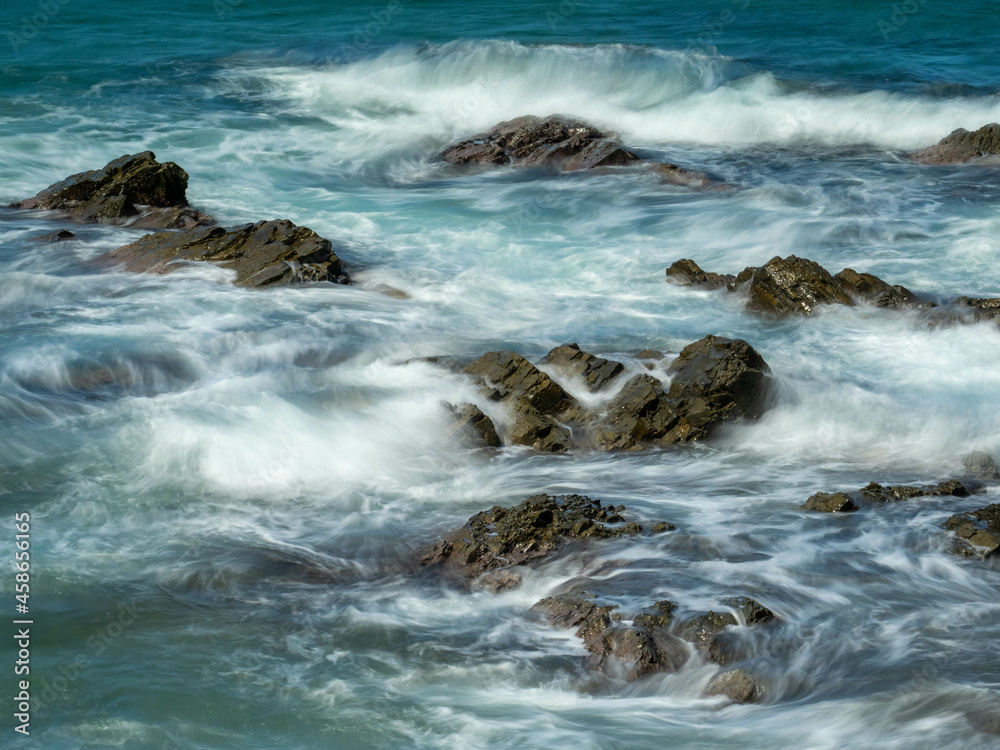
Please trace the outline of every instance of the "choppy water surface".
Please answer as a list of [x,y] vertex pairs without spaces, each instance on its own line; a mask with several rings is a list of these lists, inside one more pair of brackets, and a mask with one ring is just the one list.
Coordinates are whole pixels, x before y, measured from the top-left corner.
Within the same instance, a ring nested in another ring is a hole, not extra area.
[[[0,211],[0,490],[5,513],[33,513],[34,691],[55,683],[52,704],[35,712],[29,748],[423,747],[996,748],[998,741],[1000,574],[996,566],[951,556],[941,520],[995,501],[995,490],[970,499],[930,498],[832,518],[797,509],[816,490],[856,489],[869,482],[936,482],[960,473],[962,455],[977,449],[1000,453],[1000,330],[990,324],[929,328],[916,316],[866,308],[826,308],[810,319],[762,321],[725,296],[666,285],[663,268],[682,256],[724,273],[793,253],[835,270],[853,266],[932,297],[999,296],[1000,171],[980,168],[923,168],[902,157],[954,130],[1000,120],[991,3],[924,4],[885,38],[888,3],[642,3],[627,20],[617,4],[508,3],[496,10],[431,0],[337,8],[325,3],[180,3],[171,11],[130,6],[130,17],[78,0],[4,52],[0,131],[0,198],[7,205],[68,174],[147,148],[191,173],[190,200],[228,224],[283,217],[344,243],[343,259],[359,286],[238,290],[221,269],[189,269],[163,278],[104,271],[91,260],[141,234],[121,227],[73,227],[77,241],[42,245],[30,239],[64,225],[31,211]],[[779,382],[779,401],[759,423],[734,427],[712,445],[626,455],[535,456],[511,447],[486,457],[449,440],[441,403],[477,397],[471,383],[411,358],[511,348],[533,358],[566,341],[627,363],[644,347],[674,352],[707,333],[745,338],[765,356]],[[695,611],[740,593],[760,599],[784,624],[751,635],[752,666],[771,686],[763,706],[733,706],[701,694],[719,667],[699,663],[630,684],[592,678],[579,640],[524,617],[529,606],[568,579],[613,562],[625,602],[669,598]],[[476,511],[541,492],[587,494],[678,525],[678,533],[601,543],[528,573],[523,587],[498,595],[460,590],[413,569],[414,553]],[[615,131],[644,154],[707,171],[741,189],[693,194],[640,175],[560,175],[504,171],[457,177],[429,157],[453,140],[521,114],[572,113]],[[381,283],[406,292],[404,300],[370,291]]]

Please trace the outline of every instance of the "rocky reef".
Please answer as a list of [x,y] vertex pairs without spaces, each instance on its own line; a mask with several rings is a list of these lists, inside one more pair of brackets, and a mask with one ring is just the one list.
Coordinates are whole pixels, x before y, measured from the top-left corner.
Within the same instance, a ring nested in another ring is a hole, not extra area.
[[122,224],[144,229],[169,228],[188,228],[215,224],[211,217],[190,207],[186,197],[189,175],[174,162],[159,163],[151,150],[131,155],[125,155],[110,162],[101,169],[75,174],[46,188],[33,197],[14,204],[13,208],[63,211],[74,221],[85,223]]

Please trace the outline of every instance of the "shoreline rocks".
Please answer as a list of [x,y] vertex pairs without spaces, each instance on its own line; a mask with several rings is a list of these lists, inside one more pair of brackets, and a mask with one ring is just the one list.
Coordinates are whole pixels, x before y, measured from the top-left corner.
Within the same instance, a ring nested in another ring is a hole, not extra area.
[[970,163],[1000,164],[1000,123],[990,123],[974,131],[969,131],[963,128],[957,129],[934,145],[912,154],[910,158],[918,163],[940,165]]
[[832,493],[818,492],[808,498],[801,508],[805,510],[830,513],[843,513],[858,511],[861,503],[873,504],[898,502],[923,497],[946,497],[965,498],[978,491],[978,487],[967,486],[958,480],[949,480],[930,486],[888,485],[884,486],[873,481],[855,492],[838,492]]
[[200,227],[179,232],[166,231],[147,235],[132,243],[115,249],[102,258],[108,262],[122,264],[127,271],[165,274],[176,268],[179,261],[194,261],[209,262],[236,272],[235,285],[247,287],[260,287],[301,282],[328,282],[345,285],[351,282],[333,248],[332,243],[306,227],[299,227],[287,220],[257,222],[227,229],[220,227]]
[[185,196],[189,175],[174,162],[159,163],[151,150],[132,155],[127,154],[110,162],[100,169],[75,174],[49,186],[33,197],[13,204],[11,208],[64,211],[72,220],[83,223],[123,224],[137,228],[189,228],[215,224],[211,217],[190,207]]
[[704,188],[719,184],[703,173],[684,169],[674,164],[647,161],[625,146],[616,136],[575,118],[559,115],[544,117],[527,115],[500,123],[490,129],[447,147],[438,155],[444,162],[460,166],[475,164],[491,167],[509,166],[518,167],[547,167],[569,172],[612,167],[645,166],[667,183],[694,188]]

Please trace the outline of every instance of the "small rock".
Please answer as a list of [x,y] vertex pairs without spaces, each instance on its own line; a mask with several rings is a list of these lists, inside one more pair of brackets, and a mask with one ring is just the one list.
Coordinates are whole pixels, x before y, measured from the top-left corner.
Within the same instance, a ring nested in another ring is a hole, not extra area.
[[66,230],[60,230],[32,238],[34,241],[41,242],[55,242],[66,241],[77,238],[75,234]]
[[754,311],[780,315],[812,313],[817,305],[828,304],[854,305],[853,301],[838,281],[818,263],[792,255],[786,258],[775,257],[759,268],[747,268],[737,276],[734,283],[736,288],[744,290],[748,297],[747,307]]
[[853,512],[858,510],[858,506],[843,492],[832,493],[818,492],[808,498],[802,509],[823,512]]
[[639,352],[636,356],[637,359],[644,360],[662,360],[665,356],[663,352],[659,350],[646,349]]
[[708,273],[702,270],[692,259],[681,259],[672,264],[666,271],[667,281],[680,286],[690,286],[700,289],[710,290],[728,287],[736,278],[731,275],[722,275],[715,273]]
[[756,601],[747,597],[738,597],[725,601],[724,603],[741,611],[744,616],[747,625],[756,625],[776,622],[778,618],[773,612]]
[[659,380],[649,374],[639,374],[630,379],[608,405],[607,415],[594,434],[599,447],[606,450],[635,450],[662,439],[677,422],[678,417]]
[[723,695],[735,702],[743,704],[760,702],[763,698],[765,692],[762,684],[749,672],[742,667],[722,672],[709,684],[706,694],[710,696],[717,695]]
[[448,405],[453,419],[451,430],[451,434],[459,434],[476,447],[500,447],[501,443],[492,420],[487,416],[475,405],[466,403],[457,405]]
[[665,522],[658,522],[650,528],[653,533],[663,533],[667,531],[673,530],[677,527],[673,524]]

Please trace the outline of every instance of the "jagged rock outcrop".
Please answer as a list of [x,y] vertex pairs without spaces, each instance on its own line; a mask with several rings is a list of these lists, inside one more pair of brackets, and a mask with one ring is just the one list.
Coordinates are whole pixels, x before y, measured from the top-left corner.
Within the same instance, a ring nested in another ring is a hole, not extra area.
[[993,504],[984,508],[954,515],[943,524],[945,528],[955,531],[959,542],[958,551],[967,554],[981,554],[986,557],[994,557],[1000,555],[1000,504]]
[[534,563],[550,555],[571,540],[619,537],[643,533],[642,525],[624,521],[625,506],[605,506],[598,500],[578,495],[552,496],[543,494],[530,497],[512,508],[497,506],[472,516],[464,526],[446,536],[422,556],[421,563],[426,566],[442,565],[466,578],[473,578],[492,570]]
[[[485,396],[509,405],[510,423],[503,435],[508,443],[528,446],[540,452],[562,452],[575,447],[603,450],[635,450],[705,439],[721,423],[743,419],[755,419],[763,413],[770,389],[770,370],[763,358],[745,341],[708,336],[687,346],[667,369],[671,379],[669,394],[659,379],[650,374],[637,374],[628,380],[603,408],[589,413],[554,380],[514,351],[489,352],[465,368],[465,372],[480,378]],[[609,388],[625,373],[623,364],[597,357],[581,350],[575,343],[554,348],[543,361],[580,378],[594,391]]]
[[911,158],[915,161],[926,164],[954,164],[970,162],[986,162],[1000,164],[1000,123],[991,123],[971,132],[962,128],[957,129],[936,144],[913,154]]
[[300,227],[287,220],[257,222],[227,229],[220,227],[202,227],[179,232],[163,232],[147,235],[132,243],[114,250],[104,258],[110,262],[122,264],[126,271],[166,273],[174,269],[179,261],[200,261],[209,262],[236,272],[235,285],[249,287],[260,287],[301,282],[329,282],[349,285],[350,279],[334,250],[331,242],[305,227]]
[[[850,267],[834,275],[813,261],[792,255],[786,258],[774,257],[762,267],[747,267],[736,276],[705,272],[694,260],[684,259],[674,262],[666,271],[667,281],[676,285],[705,289],[725,289],[745,296],[747,308],[755,312],[781,316],[813,313],[817,306],[831,304],[852,305],[861,302],[885,308],[934,307],[934,303],[919,300],[911,291],[900,285],[891,285],[871,273],[859,273]],[[977,302],[988,303],[988,300],[970,300],[970,306]]]
[[492,128],[446,148],[439,156],[445,161],[457,165],[477,164],[491,166],[539,167],[547,166],[566,171],[577,171],[605,167],[635,166],[645,164],[665,182],[696,188],[709,187],[717,183],[703,173],[683,169],[673,164],[645,161],[637,154],[623,145],[614,134],[603,131],[585,122],[567,116],[553,115],[544,118],[528,115],[500,123]]
[[189,175],[174,162],[158,163],[150,150],[136,154],[119,157],[100,169],[75,174],[46,188],[33,197],[14,204],[15,208],[65,211],[74,220],[85,223],[126,224],[139,228],[187,228],[215,224],[211,217],[190,207],[185,196]]

